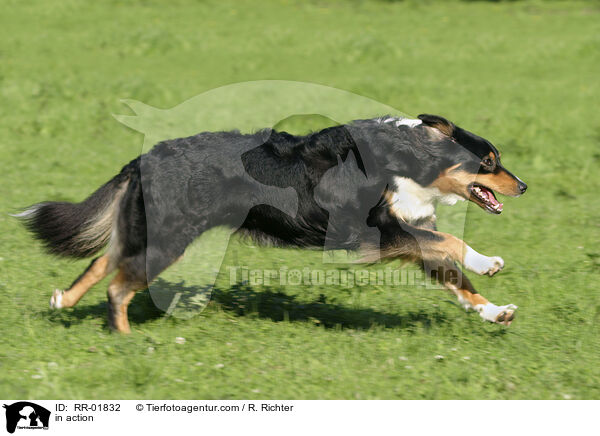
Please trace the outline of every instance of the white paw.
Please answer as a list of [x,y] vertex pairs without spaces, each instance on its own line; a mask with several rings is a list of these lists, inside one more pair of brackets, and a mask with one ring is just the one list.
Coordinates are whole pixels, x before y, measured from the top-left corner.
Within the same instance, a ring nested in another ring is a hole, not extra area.
[[510,325],[513,320],[515,315],[515,311],[518,307],[514,304],[510,304],[503,306],[497,306],[491,303],[488,303],[484,305],[479,305],[475,306],[475,309],[485,321],[487,321],[505,325]]
[[481,254],[467,246],[463,264],[469,270],[481,275],[486,275],[492,276],[497,272],[503,269],[504,265],[504,262],[502,258],[497,256],[489,257]]
[[55,289],[52,296],[50,300],[50,308],[54,309],[58,309],[62,308],[62,301],[63,291],[59,289]]

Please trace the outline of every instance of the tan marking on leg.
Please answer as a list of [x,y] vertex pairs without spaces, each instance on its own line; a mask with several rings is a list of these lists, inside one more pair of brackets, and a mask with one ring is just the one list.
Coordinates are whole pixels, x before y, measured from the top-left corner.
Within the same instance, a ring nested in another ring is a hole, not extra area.
[[431,231],[436,235],[442,239],[438,241],[418,241],[422,254],[422,259],[427,260],[445,260],[450,259],[462,264],[466,244],[461,239],[449,234],[435,231]]
[[462,265],[466,268],[479,274],[485,274],[492,276],[499,271],[503,269],[504,265],[503,259],[499,257],[489,257],[477,252],[460,239],[450,234],[438,232],[432,232],[443,239],[440,241],[424,241],[419,244],[422,252],[422,259],[427,261],[444,260],[449,259]]
[[[468,280],[463,275],[463,286],[459,287],[452,286],[447,284],[444,285],[454,293],[457,297],[460,303],[467,309],[473,309],[477,305],[482,304],[486,304],[489,302],[486,298],[482,296],[473,288]],[[464,284],[466,281],[467,285]]]
[[415,234],[413,242],[407,242],[408,238],[403,234],[396,243],[384,248],[380,248],[366,247],[361,250],[365,253],[362,261],[368,262],[383,259],[402,258],[414,261],[424,260],[425,261],[446,261],[451,260],[462,264],[464,260],[464,254],[468,245],[464,241],[450,234],[440,232],[427,229],[419,229],[420,232],[425,231],[437,237],[437,240],[423,237]]
[[110,264],[110,260],[107,254],[98,258],[78,280],[66,291],[62,294],[61,307],[71,307],[75,305],[91,287],[97,283],[109,274],[113,268]]
[[136,291],[143,288],[145,285],[129,281],[124,272],[120,270],[108,286],[109,308],[109,325],[114,329],[122,333],[131,333],[127,315],[127,307],[134,296]]
[[[453,264],[448,263],[441,265],[434,271],[435,264],[430,263],[426,267],[430,273],[436,272],[435,277],[457,296],[460,304],[467,310],[471,309],[477,311],[482,319],[486,321],[502,324],[507,326],[511,324],[514,318],[517,306],[511,304],[504,306],[497,306],[478,293],[465,275]],[[446,272],[451,270],[452,274]]]
[[[131,329],[128,321],[127,310],[129,304],[138,290],[144,289],[150,284],[145,282],[141,283],[139,280],[133,280],[127,277],[126,267],[122,267],[109,285],[108,289],[109,307],[108,320],[110,327],[122,333],[130,333]],[[171,263],[171,265],[184,257],[184,253]]]
[[454,263],[447,261],[439,264],[428,262],[424,267],[441,283],[449,290],[453,292],[457,297],[461,305],[466,309],[473,309],[477,305],[484,305],[488,303],[488,300],[478,293],[470,281]]

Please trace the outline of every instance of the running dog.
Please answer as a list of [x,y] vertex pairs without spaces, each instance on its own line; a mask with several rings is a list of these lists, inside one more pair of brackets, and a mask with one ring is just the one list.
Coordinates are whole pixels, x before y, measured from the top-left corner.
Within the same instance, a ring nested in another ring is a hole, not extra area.
[[[516,305],[495,306],[476,291],[457,264],[478,274],[492,276],[504,267],[503,258],[483,256],[457,237],[436,230],[436,203],[453,204],[461,200],[471,201],[491,214],[501,214],[503,207],[494,193],[516,197],[524,193],[527,185],[501,165],[500,153],[489,141],[463,129],[440,116],[423,114],[414,119],[387,116],[335,126],[304,136],[296,136],[270,129],[251,134],[236,132],[206,132],[190,137],[164,141],[129,163],[112,179],[81,203],[45,202],[37,204],[17,215],[50,252],[57,255],[79,258],[89,257],[108,247],[66,291],[55,290],[50,301],[51,308],[73,307],[91,287],[113,271],[118,271],[108,286],[109,326],[120,332],[130,332],[127,308],[136,291],[143,289],[166,268],[182,256],[187,246],[202,233],[216,226],[229,226],[263,244],[308,248],[364,250],[364,261],[406,259],[416,262],[456,295],[461,305],[478,312],[484,320],[509,326],[515,314]],[[278,206],[282,191],[295,193],[295,213]]]

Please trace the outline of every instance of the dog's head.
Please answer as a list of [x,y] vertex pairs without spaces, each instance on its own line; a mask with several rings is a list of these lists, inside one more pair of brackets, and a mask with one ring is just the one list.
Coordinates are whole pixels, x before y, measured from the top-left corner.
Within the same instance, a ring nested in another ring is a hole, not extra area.
[[431,185],[437,188],[444,194],[456,194],[475,203],[488,212],[500,215],[503,205],[496,200],[495,192],[508,196],[517,197],[523,194],[528,187],[523,181],[503,167],[500,157],[500,152],[487,140],[459,127],[442,117],[433,115],[423,114],[418,116],[424,128],[428,129],[431,139],[437,143],[446,163],[445,167]]

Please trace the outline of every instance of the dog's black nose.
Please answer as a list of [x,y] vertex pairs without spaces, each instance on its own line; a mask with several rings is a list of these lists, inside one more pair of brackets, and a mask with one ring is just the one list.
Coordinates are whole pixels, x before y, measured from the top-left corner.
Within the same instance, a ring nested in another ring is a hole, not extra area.
[[518,185],[519,191],[520,189],[521,194],[525,193],[526,189],[527,191],[527,186],[524,182],[520,181],[519,181]]

